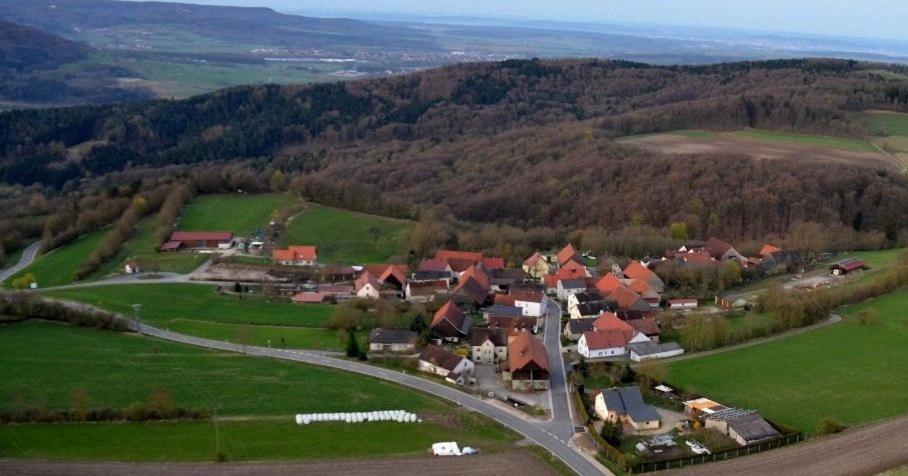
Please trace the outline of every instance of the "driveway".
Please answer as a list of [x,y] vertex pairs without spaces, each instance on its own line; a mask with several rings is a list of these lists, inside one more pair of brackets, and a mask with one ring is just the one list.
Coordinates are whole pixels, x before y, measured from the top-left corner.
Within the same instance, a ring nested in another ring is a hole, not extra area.
[[550,298],[547,305],[544,330],[544,340],[550,367],[549,393],[551,400],[550,408],[552,417],[550,421],[543,424],[550,432],[565,440],[569,440],[575,434],[572,412],[566,379],[566,370],[562,356],[561,339],[561,322],[562,310],[559,304]]

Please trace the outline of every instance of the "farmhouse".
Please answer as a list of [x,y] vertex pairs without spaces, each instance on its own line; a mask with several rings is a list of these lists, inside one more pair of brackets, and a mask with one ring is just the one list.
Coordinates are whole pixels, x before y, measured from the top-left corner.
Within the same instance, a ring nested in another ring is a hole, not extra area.
[[596,302],[604,302],[601,292],[594,290],[577,293],[570,295],[567,300],[567,310],[570,314],[573,308],[580,304]]
[[863,260],[855,259],[847,259],[829,266],[830,271],[832,275],[844,275],[859,270],[864,269],[866,265]]
[[712,258],[718,261],[724,261],[733,260],[741,262],[745,260],[744,256],[740,253],[731,245],[723,241],[713,237],[711,237],[703,245],[702,250],[708,252]]
[[406,330],[379,328],[375,328],[370,331],[369,340],[371,352],[415,352],[418,335],[414,332]]
[[503,379],[511,381],[511,387],[515,390],[547,390],[549,381],[549,362],[544,345],[528,332],[519,332],[508,342],[508,367],[507,372],[503,372]]
[[576,306],[571,309],[570,314],[570,319],[580,319],[584,318],[597,317],[604,312],[609,312],[614,311],[616,307],[614,303],[602,301],[596,301],[594,302],[583,303]]
[[272,260],[277,263],[284,265],[295,266],[315,266],[317,261],[317,250],[315,246],[304,245],[306,246],[291,246],[285,249],[276,249],[272,251]]
[[794,250],[777,250],[763,256],[760,261],[760,268],[766,273],[773,273],[782,270],[803,267],[805,263],[800,253]]
[[402,290],[407,280],[407,264],[370,264],[363,266],[363,273],[367,272],[378,279],[379,282],[387,288],[393,288],[398,290]]
[[557,262],[560,267],[565,267],[571,260],[578,264],[583,264],[583,259],[580,254],[572,244],[567,244],[564,248],[557,253],[556,258]]
[[462,384],[466,378],[472,376],[474,368],[474,363],[465,358],[450,352],[440,346],[432,345],[428,345],[419,356],[418,368],[422,371],[438,375],[453,383]]
[[597,358],[624,357],[628,352],[628,345],[643,342],[650,342],[649,338],[639,332],[626,322],[622,321],[613,313],[605,313],[593,323],[593,330],[584,332],[578,341],[577,349],[579,354],[587,358]]
[[472,266],[483,261],[483,253],[449,250],[437,250],[435,260],[446,262],[451,268],[455,275],[462,273]]
[[509,295],[513,300],[514,306],[521,308],[524,316],[537,317],[541,317],[545,314],[548,301],[544,293],[536,291],[511,291]]
[[661,333],[660,327],[659,326],[655,319],[648,317],[644,317],[637,319],[622,319],[619,315],[618,318],[625,322],[635,329],[638,332],[644,335],[652,341],[658,343]]
[[660,293],[664,292],[664,282],[658,276],[639,261],[634,260],[622,271],[626,278],[632,279],[646,284],[649,289],[656,293]]
[[434,314],[430,327],[431,335],[435,338],[447,341],[456,342],[467,336],[470,325],[470,318],[451,301],[449,301]]
[[506,329],[498,328],[472,328],[470,332],[471,356],[472,360],[476,363],[496,363],[506,361],[508,353],[508,334]]
[[229,249],[235,245],[232,232],[185,231],[176,231],[171,234],[169,241],[160,246],[162,251],[176,251],[180,249]]
[[644,403],[640,390],[636,387],[619,387],[603,390],[596,394],[594,406],[595,412],[600,419],[611,421],[619,421],[630,426],[635,430],[648,430],[660,428],[661,418],[658,412],[651,406]]
[[753,445],[782,435],[774,428],[756,411],[733,408],[727,408],[708,415],[704,420],[704,426],[709,429],[713,429],[729,436],[742,446]]
[[588,318],[570,319],[565,325],[563,335],[570,340],[577,341],[582,336],[584,332],[593,331],[594,329],[593,324],[597,318],[593,317],[594,318]]
[[534,334],[538,332],[538,319],[531,317],[490,315],[487,324],[489,328],[503,328],[512,334],[516,332],[526,331]]
[[645,311],[652,308],[651,304],[645,300],[637,293],[626,287],[626,286],[621,285],[616,289],[605,297],[606,301],[613,302],[618,309],[629,309]]

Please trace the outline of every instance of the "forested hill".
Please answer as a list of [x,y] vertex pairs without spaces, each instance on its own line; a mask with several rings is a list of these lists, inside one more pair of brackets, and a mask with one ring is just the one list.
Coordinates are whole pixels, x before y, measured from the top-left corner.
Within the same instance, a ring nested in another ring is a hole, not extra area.
[[[659,67],[616,61],[566,60],[558,61],[515,60],[498,63],[462,64],[399,77],[306,86],[261,86],[234,88],[179,101],[160,101],[94,107],[10,112],[0,115],[0,168],[4,181],[27,184],[37,182],[59,187],[71,179],[114,171],[129,166],[158,166],[265,157],[291,172],[304,172],[323,196],[363,203],[401,202],[399,192],[409,192],[410,202],[425,205],[440,201],[478,218],[534,224],[569,224],[593,203],[623,203],[604,183],[620,182],[646,184],[664,178],[668,170],[638,162],[652,155],[615,146],[608,139],[618,136],[677,129],[754,127],[858,137],[867,132],[853,118],[854,113],[873,108],[908,109],[908,83],[898,68],[836,60],[779,61],[692,67]],[[763,210],[747,211],[761,216],[745,217],[740,234],[754,235],[775,231],[818,211],[806,207],[781,224],[761,219],[788,211],[793,202],[830,204],[819,219],[879,229],[908,223],[908,187],[904,179],[879,171],[841,166],[769,166],[749,170],[770,188]],[[715,164],[738,163],[708,158],[694,162],[710,193],[668,188],[657,200],[666,211],[652,218],[652,224],[662,226],[698,197],[705,220],[718,203],[704,203],[738,195],[743,187],[737,178],[719,180]],[[500,200],[515,182],[532,181],[547,186],[516,214],[514,200]],[[369,178],[347,183],[346,193],[330,187],[361,169],[371,171],[382,187],[370,188]],[[478,145],[490,139],[512,167],[508,170],[496,169],[496,158]],[[590,225],[627,221],[633,211],[601,213]],[[68,149],[90,141],[95,147],[75,161]],[[609,173],[599,184],[590,181],[598,160]],[[709,220],[740,219],[741,210],[726,209]],[[824,174],[825,189],[800,186],[799,181],[817,181],[817,174]],[[463,194],[446,187],[456,184],[462,189],[484,184],[477,193]],[[548,169],[560,179],[552,184],[540,171]],[[484,205],[482,212],[462,206],[464,202]],[[621,193],[646,195],[640,188]],[[420,162],[429,150],[433,159]]]
[[9,72],[26,72],[54,67],[84,58],[87,53],[87,47],[32,28],[0,21],[0,73],[5,74]]

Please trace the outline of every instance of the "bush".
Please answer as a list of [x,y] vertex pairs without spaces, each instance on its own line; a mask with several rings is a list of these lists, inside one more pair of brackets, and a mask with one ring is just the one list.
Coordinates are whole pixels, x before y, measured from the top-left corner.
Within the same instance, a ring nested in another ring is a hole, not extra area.
[[833,418],[825,418],[819,421],[815,433],[818,435],[830,434],[834,433],[838,433],[845,430],[847,427],[837,420]]
[[37,295],[29,293],[0,293],[0,315],[16,316],[28,319],[32,318],[66,323],[82,327],[87,327],[125,332],[130,330],[128,322],[114,314],[92,310],[86,307],[47,300]]
[[32,284],[36,282],[36,276],[32,273],[28,273],[13,280],[12,283],[13,287],[20,290],[29,289]]
[[600,435],[604,441],[615,447],[620,446],[622,433],[622,426],[620,421],[605,420],[600,431]]

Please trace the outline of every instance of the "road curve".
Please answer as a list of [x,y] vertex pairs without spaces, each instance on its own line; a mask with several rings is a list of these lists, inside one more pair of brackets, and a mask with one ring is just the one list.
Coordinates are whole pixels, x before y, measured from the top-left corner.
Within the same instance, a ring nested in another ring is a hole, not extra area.
[[0,283],[17,273],[28,266],[34,261],[41,246],[41,241],[39,240],[29,245],[23,252],[18,263],[4,270],[0,271]]
[[556,435],[537,425],[505,410],[453,388],[418,377],[403,373],[357,362],[330,357],[320,353],[301,350],[288,350],[248,346],[206,339],[170,332],[143,324],[132,324],[134,329],[144,334],[184,344],[257,356],[274,358],[317,365],[357,373],[392,382],[419,390],[448,400],[482,414],[508,427],[549,450],[578,474],[585,476],[612,474],[607,469],[568,444],[569,435]]

